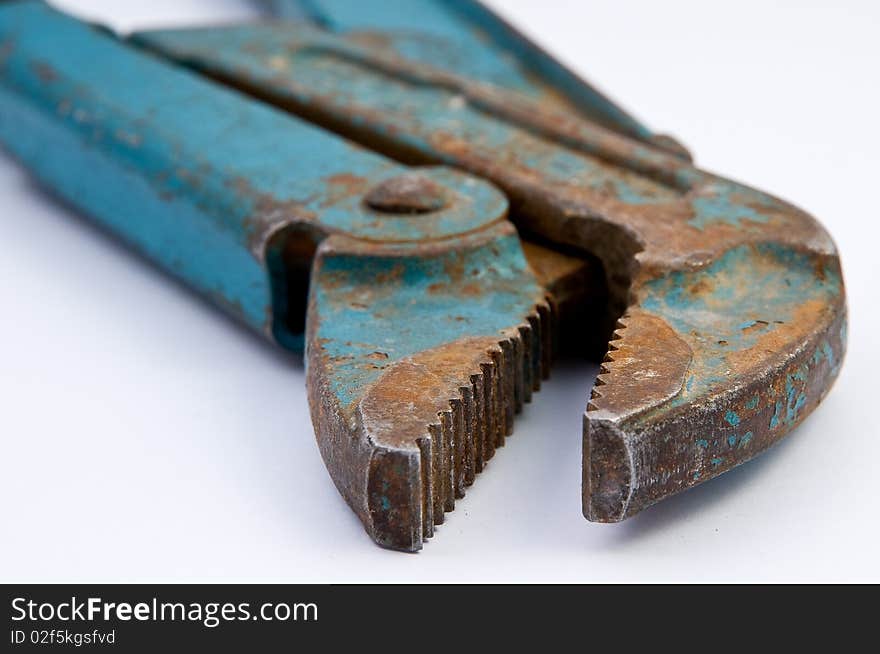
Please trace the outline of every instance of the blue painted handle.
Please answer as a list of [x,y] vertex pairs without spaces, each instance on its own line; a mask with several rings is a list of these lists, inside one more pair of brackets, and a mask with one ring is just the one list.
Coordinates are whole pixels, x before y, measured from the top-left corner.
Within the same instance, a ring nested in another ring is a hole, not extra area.
[[381,33],[381,41],[404,59],[445,69],[450,73],[511,89],[552,106],[556,105],[628,136],[688,157],[686,150],[671,138],[655,133],[480,2],[472,0],[261,0],[278,17],[311,21],[333,32],[362,32]]
[[490,185],[442,168],[424,172],[443,187],[456,189],[454,206],[426,221],[383,219],[363,207],[362,195],[372,187],[408,169],[359,148],[323,130],[182,70],[36,1],[0,4],[0,141],[46,185],[155,262],[219,304],[248,325],[290,348],[302,345],[302,334],[291,327],[284,264],[285,239],[294,234],[307,244],[300,256],[307,266],[317,242],[330,233],[341,232],[378,240],[420,240],[469,230],[505,215],[506,199]]

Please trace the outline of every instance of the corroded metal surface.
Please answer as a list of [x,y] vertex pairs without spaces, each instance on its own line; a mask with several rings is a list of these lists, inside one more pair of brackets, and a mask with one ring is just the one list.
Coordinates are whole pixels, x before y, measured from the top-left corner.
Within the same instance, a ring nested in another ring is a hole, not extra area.
[[767,244],[735,247],[702,270],[665,275],[645,284],[639,304],[622,319],[601,372],[587,413],[584,454],[585,512],[590,519],[602,521],[622,520],[662,498],[717,475],[757,455],[795,427],[820,402],[838,373],[846,342],[846,316],[837,260]]
[[308,323],[308,384],[313,417],[322,453],[338,487],[378,543],[398,549],[417,550],[443,518],[512,429],[513,415],[536,387],[547,365],[544,353],[550,349],[551,307],[520,249],[518,237],[510,224],[505,222],[452,243],[447,241],[415,250],[338,237],[329,238],[320,246],[313,271]]
[[365,205],[371,209],[385,213],[408,214],[430,213],[438,211],[444,207],[447,202],[443,188],[422,175],[404,174],[389,179],[381,183],[368,192],[364,198]]
[[710,478],[757,454],[791,430],[820,400],[836,376],[845,346],[845,299],[836,249],[824,229],[806,213],[768,194],[699,170],[686,160],[523,94],[464,78],[440,63],[406,60],[360,35],[338,38],[304,25],[288,25],[141,34],[139,41],[193,67],[397,157],[456,165],[493,181],[508,194],[515,223],[549,242],[596,255],[605,267],[612,316],[623,316],[584,420],[584,514],[592,520],[619,521],[659,499]]
[[453,75],[512,90],[560,113],[579,115],[625,135],[662,148],[681,157],[689,158],[687,151],[670,136],[655,133],[543,50],[488,7],[475,0],[294,0],[260,0],[275,16],[309,22],[326,30],[346,35],[388,58],[431,65]]
[[[407,12],[373,14],[328,0],[309,3],[328,28],[354,32],[341,37],[302,23],[142,33],[132,42],[276,106],[259,103],[32,1],[0,5],[0,139],[54,191],[253,328],[289,349],[305,345],[310,403],[319,446],[335,484],[378,544],[417,551],[509,434],[516,414],[547,374],[558,333],[611,340],[584,419],[584,513],[590,520],[616,522],[675,492],[700,483],[758,454],[791,430],[819,403],[839,371],[846,340],[845,294],[835,247],[823,228],[804,212],[770,195],[697,169],[674,143],[649,132],[577,80],[566,78],[548,57],[470,0],[412,0],[438,14],[429,39],[407,31],[369,32],[371,20],[408,26]],[[369,151],[309,123],[317,123],[384,155]],[[463,38],[442,46],[442,28]]]
[[[491,184],[452,169],[436,167],[407,168],[143,53],[113,37],[32,1],[0,7],[0,139],[44,184],[263,335],[291,348],[303,341],[295,322],[303,279],[311,276],[307,361],[311,404],[318,442],[334,482],[377,542],[389,547],[416,551],[511,431],[513,418],[549,368],[553,312],[548,293],[588,274],[592,267],[534,245],[533,255],[545,268],[538,280],[506,215],[507,199]],[[566,290],[567,302],[577,303],[577,289]]]

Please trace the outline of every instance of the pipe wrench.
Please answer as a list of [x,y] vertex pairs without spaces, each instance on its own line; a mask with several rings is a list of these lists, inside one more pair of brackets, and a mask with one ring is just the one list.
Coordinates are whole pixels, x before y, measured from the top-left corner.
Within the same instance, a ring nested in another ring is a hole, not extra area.
[[796,427],[823,399],[840,369],[846,345],[846,303],[839,259],[831,237],[813,217],[772,195],[698,169],[678,141],[647,128],[474,0],[281,0],[267,4],[277,18],[255,24],[140,32],[125,36],[74,19],[37,0],[0,2],[0,141],[43,185],[243,323],[281,347],[305,352],[310,407],[318,445],[335,485],[378,545],[405,551],[418,551],[512,431],[515,416],[538,389],[560,347],[604,359],[583,416],[583,512],[593,522],[618,522],[675,493],[702,483],[760,454]]

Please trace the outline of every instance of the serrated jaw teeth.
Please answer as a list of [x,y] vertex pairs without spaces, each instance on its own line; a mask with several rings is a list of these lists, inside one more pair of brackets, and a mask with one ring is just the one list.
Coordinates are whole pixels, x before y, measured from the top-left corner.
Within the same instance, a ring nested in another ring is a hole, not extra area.
[[513,430],[514,415],[528,402],[549,370],[554,314],[549,301],[542,303],[518,325],[495,337],[467,338],[403,360],[389,367],[365,394],[359,404],[359,421],[373,449],[367,482],[368,530],[380,545],[415,552],[455,506],[456,499],[463,498],[466,491]]

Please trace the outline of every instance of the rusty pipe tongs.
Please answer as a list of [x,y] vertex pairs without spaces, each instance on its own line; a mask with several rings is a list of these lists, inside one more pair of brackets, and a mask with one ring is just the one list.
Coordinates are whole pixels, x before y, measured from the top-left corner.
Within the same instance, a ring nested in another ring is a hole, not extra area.
[[844,292],[837,252],[827,233],[810,216],[777,198],[697,169],[675,140],[652,133],[472,0],[275,2],[278,10],[298,9],[303,22],[140,33],[126,40],[56,12],[41,2],[22,0],[0,5],[0,140],[54,191],[266,337],[288,348],[305,348],[312,417],[322,455],[339,490],[380,545],[416,551],[511,431],[513,417],[547,373],[556,332],[610,344],[585,415],[583,505],[588,520],[622,521],[660,499],[709,479],[762,452],[797,425],[820,402],[839,370],[846,340]]

